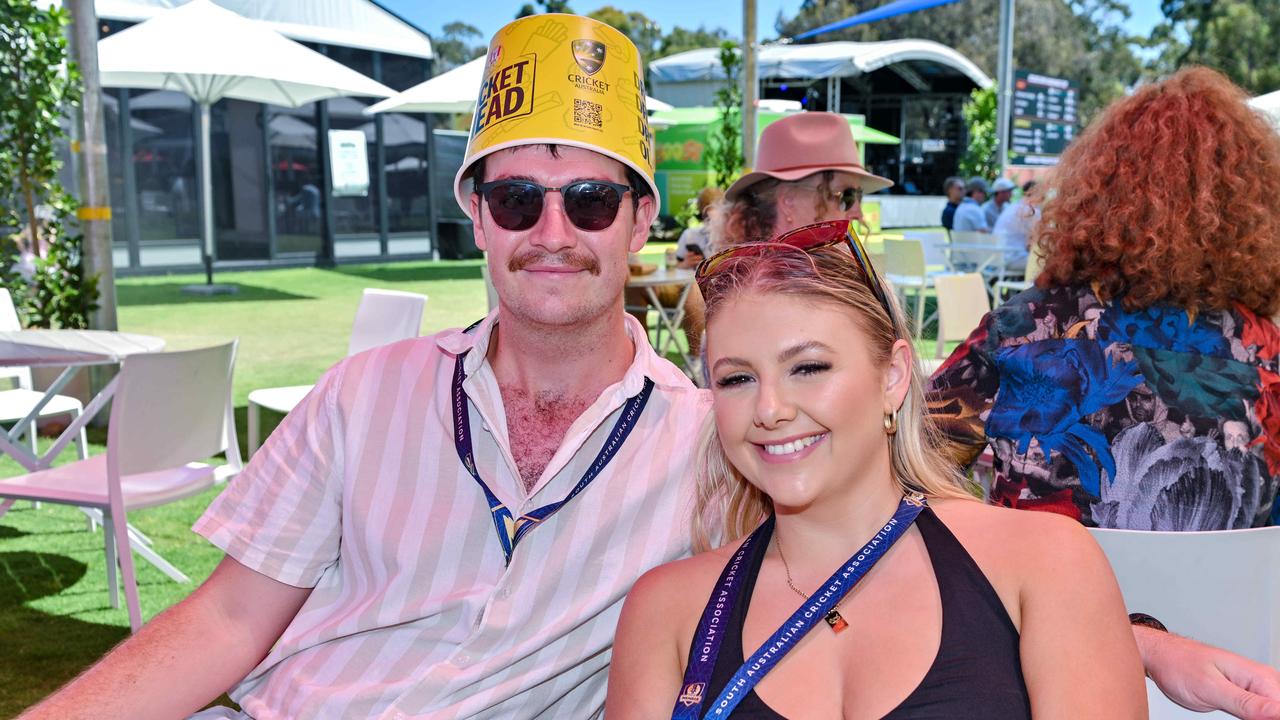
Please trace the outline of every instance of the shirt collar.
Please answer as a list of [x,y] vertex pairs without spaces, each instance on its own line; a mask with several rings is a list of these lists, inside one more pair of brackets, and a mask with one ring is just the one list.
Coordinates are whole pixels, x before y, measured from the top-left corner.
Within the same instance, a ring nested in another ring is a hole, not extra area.
[[[647,333],[637,320],[629,315],[623,314],[623,321],[635,348],[633,359],[620,383],[614,385],[610,389],[621,393],[621,398],[629,398],[641,392],[646,377],[652,379],[660,390],[694,389],[692,382],[670,362],[658,356],[648,341]],[[460,329],[446,331],[437,335],[437,345],[443,351],[456,357],[464,352],[468,353],[464,361],[464,372],[467,377],[471,376],[487,362],[487,351],[493,331],[498,321],[498,310],[495,309],[472,329],[470,333]]]

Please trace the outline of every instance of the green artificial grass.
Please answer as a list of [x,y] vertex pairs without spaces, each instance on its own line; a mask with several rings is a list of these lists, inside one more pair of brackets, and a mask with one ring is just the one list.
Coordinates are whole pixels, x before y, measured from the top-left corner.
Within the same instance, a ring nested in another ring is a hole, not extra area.
[[[188,349],[240,338],[233,386],[242,453],[245,445],[247,395],[252,389],[312,383],[345,354],[347,339],[363,287],[377,287],[423,293],[429,297],[422,326],[423,334],[467,325],[484,316],[487,306],[479,261],[444,261],[217,273],[216,281],[239,287],[236,295],[205,297],[182,294],[181,286],[203,282],[203,276],[191,275],[118,279],[117,300],[120,330],[163,337],[169,349]],[[36,510],[23,501],[0,519],[0,636],[5,639],[0,659],[0,717],[11,717],[66,682],[128,634],[127,611],[109,607],[101,530],[88,532],[86,516],[74,508],[46,504]],[[151,538],[157,551],[193,579],[191,583],[176,584],[135,555],[142,612],[148,619],[187,596],[210,573],[223,554],[189,529],[218,492],[218,488],[180,502],[130,513],[128,520]],[[90,428],[90,454],[105,453],[105,429]],[[12,459],[0,456],[0,477],[24,472]],[[916,343],[924,358],[933,355],[933,341],[926,339]],[[666,247],[656,244],[643,252],[651,263]],[[267,434],[279,419],[263,412],[263,432]],[[76,459],[73,447],[59,458],[59,463]]]

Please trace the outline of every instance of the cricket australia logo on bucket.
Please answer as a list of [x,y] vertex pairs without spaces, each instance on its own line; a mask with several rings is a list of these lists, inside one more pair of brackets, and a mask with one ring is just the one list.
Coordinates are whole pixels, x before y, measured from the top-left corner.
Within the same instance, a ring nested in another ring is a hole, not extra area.
[[606,48],[604,44],[594,40],[580,39],[572,41],[571,46],[574,59],[580,69],[588,75],[594,75],[604,64],[606,56]]
[[492,66],[483,81],[475,112],[473,132],[474,137],[491,126],[511,118],[530,115],[533,111],[534,97],[534,83],[536,71],[536,55],[526,54],[513,58],[505,64],[498,63]]

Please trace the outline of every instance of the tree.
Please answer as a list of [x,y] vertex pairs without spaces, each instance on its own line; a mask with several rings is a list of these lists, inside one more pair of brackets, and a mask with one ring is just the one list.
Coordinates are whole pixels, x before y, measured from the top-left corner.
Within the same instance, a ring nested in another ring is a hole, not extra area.
[[566,0],[535,0],[537,7],[528,3],[524,4],[519,10],[516,15],[516,19],[542,13],[558,13],[573,14],[574,12],[571,8]]
[[433,47],[437,60],[437,73],[443,72],[463,64],[484,54],[488,47],[472,40],[483,40],[481,32],[478,28],[464,22],[456,21],[443,25],[441,37],[434,42]]
[[742,145],[742,117],[741,58],[738,42],[727,40],[720,44],[719,57],[725,76],[724,85],[715,92],[715,105],[720,111],[720,119],[708,138],[708,162],[715,175],[717,187],[726,188],[735,180],[742,169],[744,160]]
[[1153,37],[1164,43],[1164,51],[1150,64],[1154,74],[1164,74],[1188,64],[1204,65],[1218,70],[1252,94],[1261,94],[1280,88],[1280,3],[1270,0],[1162,0],[1161,8],[1166,20],[1153,32]]
[[[1014,61],[1016,67],[1075,80],[1080,85],[1080,116],[1086,120],[1140,78],[1143,66],[1131,48],[1137,41],[1122,30],[1118,22],[1128,16],[1128,6],[1120,0],[1017,0],[1016,9]],[[905,38],[929,39],[953,48],[977,64],[986,73],[994,77],[997,63],[999,10],[997,0],[968,0],[903,15],[823,35],[803,42],[824,42],[836,40],[872,41]],[[795,18],[779,17],[775,29],[785,38],[884,4],[889,0],[856,3],[852,0],[804,0]]]
[[660,45],[662,34],[660,26],[641,12],[635,11],[625,12],[612,5],[606,5],[586,15],[611,26],[626,35],[637,47],[645,67],[653,59]]
[[81,236],[72,232],[77,203],[56,179],[62,164],[57,155],[57,143],[67,136],[60,123],[64,112],[80,101],[79,73],[69,60],[65,30],[71,19],[63,9],[40,9],[32,0],[0,0],[0,139],[0,224],[0,228],[20,229],[19,236],[35,259],[25,278],[16,269],[7,271],[6,281],[28,326],[87,328],[89,314],[96,308],[97,277],[85,278],[81,250]]
[[968,130],[968,145],[959,163],[959,172],[966,177],[978,176],[992,180],[998,175],[999,167],[995,157],[998,141],[998,131],[996,126],[997,110],[997,99],[994,87],[985,89],[975,89],[963,107],[962,111]]
[[715,28],[709,31],[704,26],[700,26],[696,29],[688,29],[677,26],[662,37],[657,51],[652,59],[657,59],[689,50],[720,46],[730,35],[722,28]]

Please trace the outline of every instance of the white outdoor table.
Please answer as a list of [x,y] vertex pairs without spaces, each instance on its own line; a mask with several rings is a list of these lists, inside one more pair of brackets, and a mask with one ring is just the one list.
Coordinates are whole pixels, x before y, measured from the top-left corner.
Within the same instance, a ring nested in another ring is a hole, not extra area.
[[154,352],[164,349],[164,340],[155,337],[128,333],[87,330],[23,330],[0,332],[0,366],[63,366],[67,367],[45,392],[43,398],[31,412],[7,433],[0,433],[0,451],[8,454],[29,471],[35,472],[50,467],[53,460],[79,432],[105,405],[114,394],[117,383],[115,378],[93,398],[82,414],[66,428],[47,452],[40,456],[18,443],[26,427],[37,417],[44,406],[65,387],[80,369],[87,366],[117,364],[130,354]]
[[[45,392],[42,399],[23,420],[16,423],[9,432],[0,432],[0,451],[9,455],[30,472],[48,469],[59,454],[78,434],[81,428],[98,414],[115,393],[119,376],[112,379],[89,403],[84,410],[61,434],[50,449],[41,455],[18,443],[24,430],[53,396],[59,393],[81,369],[89,366],[118,364],[130,355],[162,351],[165,345],[164,339],[140,334],[89,330],[23,330],[0,332],[0,366],[66,367]],[[128,528],[131,546],[142,556],[175,581],[186,582],[188,578],[151,549],[149,539],[130,524]],[[97,509],[80,508],[96,522],[102,523],[102,515]]]
[[[947,246],[951,253],[950,257],[952,266],[954,267],[955,251],[970,252],[987,256],[977,266],[974,271],[986,276],[985,270],[989,269],[993,270],[997,280],[1004,280],[1007,273],[1008,254],[1014,253],[1015,249],[1006,245],[993,243],[960,243],[952,242]],[[994,301],[997,296],[989,286],[988,291]]]
[[[660,356],[665,356],[668,348],[674,346],[681,355],[686,373],[692,372],[693,364],[690,352],[697,353],[697,348],[691,348],[687,351],[680,350],[677,333],[681,332],[681,326],[685,313],[685,303],[694,285],[695,270],[680,268],[667,268],[643,275],[632,275],[625,286],[629,289],[643,289],[653,308],[658,311],[659,323],[655,339],[655,348]],[[656,288],[665,285],[680,285],[681,290],[674,307],[667,308],[662,305],[656,292]],[[664,328],[667,332],[667,337],[662,336]]]

